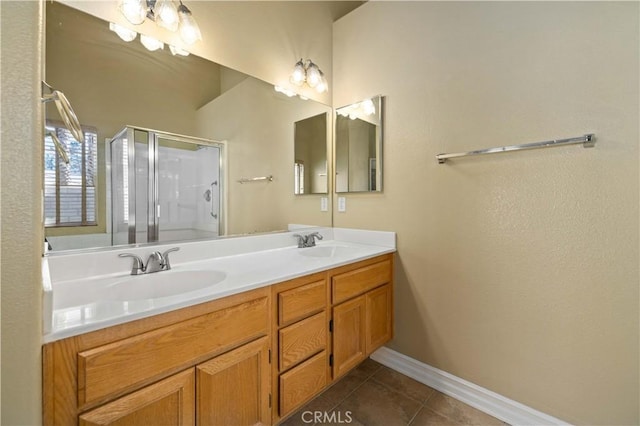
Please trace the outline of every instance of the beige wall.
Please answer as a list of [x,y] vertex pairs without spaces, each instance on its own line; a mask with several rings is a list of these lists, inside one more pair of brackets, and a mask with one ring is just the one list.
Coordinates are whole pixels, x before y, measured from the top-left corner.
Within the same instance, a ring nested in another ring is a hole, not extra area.
[[41,325],[41,291],[40,254],[43,246],[42,219],[42,156],[43,124],[40,112],[40,84],[42,64],[42,27],[43,4],[38,2],[2,1],[0,5],[1,13],[1,113],[2,118],[1,147],[1,234],[0,239],[2,255],[1,284],[1,335],[2,417],[0,422],[4,425],[38,425],[41,421],[41,401],[40,397],[41,375],[40,347]]
[[[638,352],[639,84],[639,2],[554,2],[369,2],[334,24],[334,105],[344,105],[380,93],[386,96],[383,194],[348,196],[346,213],[334,213],[334,226],[397,231],[398,246],[396,282],[396,335],[391,348],[561,419],[578,424],[638,424]],[[594,149],[573,146],[457,160],[438,166],[435,154],[574,136],[595,131],[599,141]]]

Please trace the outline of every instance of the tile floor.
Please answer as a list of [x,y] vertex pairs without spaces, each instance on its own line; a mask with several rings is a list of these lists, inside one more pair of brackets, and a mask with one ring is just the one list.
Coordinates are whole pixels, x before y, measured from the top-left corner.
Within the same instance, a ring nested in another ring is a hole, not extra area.
[[380,364],[368,358],[356,368],[283,422],[281,426],[324,425],[407,426],[418,426],[491,425],[504,426],[505,423],[480,411]]

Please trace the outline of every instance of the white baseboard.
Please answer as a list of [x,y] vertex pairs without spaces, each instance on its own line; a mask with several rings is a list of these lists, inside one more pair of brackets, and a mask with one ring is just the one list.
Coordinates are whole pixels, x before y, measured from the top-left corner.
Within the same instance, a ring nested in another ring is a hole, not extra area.
[[499,419],[511,425],[569,425],[568,423],[486,389],[439,369],[428,365],[383,346],[371,355],[372,359],[411,378]]

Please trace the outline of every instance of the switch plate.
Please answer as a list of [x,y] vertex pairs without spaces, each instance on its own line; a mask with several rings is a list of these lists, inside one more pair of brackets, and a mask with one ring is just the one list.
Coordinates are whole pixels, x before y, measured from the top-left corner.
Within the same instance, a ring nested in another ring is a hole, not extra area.
[[322,212],[324,212],[328,211],[328,197],[321,197],[320,199],[321,203],[319,204],[321,204],[320,208]]
[[346,198],[344,197],[338,197],[338,212],[346,212]]

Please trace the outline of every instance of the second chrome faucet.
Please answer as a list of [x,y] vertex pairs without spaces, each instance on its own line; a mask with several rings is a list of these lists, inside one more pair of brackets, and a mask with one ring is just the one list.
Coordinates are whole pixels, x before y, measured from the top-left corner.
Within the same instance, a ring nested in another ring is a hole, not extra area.
[[133,264],[131,272],[131,275],[138,275],[169,270],[171,269],[169,258],[169,253],[180,250],[178,246],[167,250],[163,253],[156,251],[151,254],[145,264],[140,256],[130,253],[123,253],[119,254],[119,257],[133,257]]
[[322,240],[323,238],[321,234],[317,232],[314,232],[306,235],[294,234],[292,235],[298,239],[298,248],[315,247],[315,238]]

